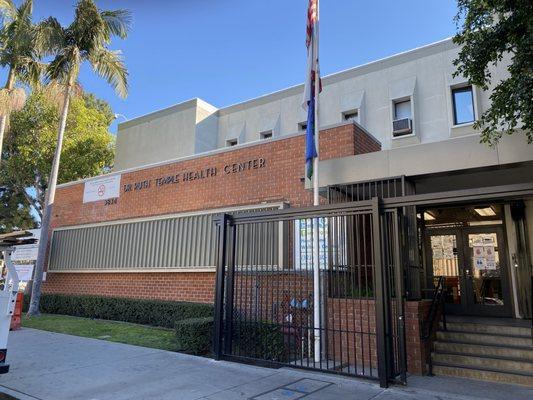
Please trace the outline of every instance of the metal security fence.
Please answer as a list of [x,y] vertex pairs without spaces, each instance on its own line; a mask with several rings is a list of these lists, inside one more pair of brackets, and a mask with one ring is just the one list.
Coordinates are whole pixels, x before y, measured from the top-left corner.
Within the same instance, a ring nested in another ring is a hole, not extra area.
[[[376,180],[345,184],[333,185],[328,187],[327,198],[329,204],[334,204],[367,200],[377,197],[381,199],[391,199],[414,195],[415,193],[415,185],[404,176],[399,176],[381,180]],[[423,272],[422,265],[419,255],[419,245],[416,216],[416,207],[412,206],[406,206],[402,208],[402,231],[404,234],[399,238],[402,243],[402,248],[405,249],[404,257],[404,266],[405,270],[404,279],[404,285],[408,299],[421,299],[421,291],[420,284]]]
[[[220,215],[217,220],[217,271],[215,353],[218,358],[273,365],[284,365],[376,379],[385,387],[391,379],[405,382],[406,364],[403,325],[402,269],[398,230],[400,218],[398,210],[382,210],[377,199],[363,202],[298,209],[263,212],[252,215]],[[315,276],[317,261],[320,270]],[[313,256],[318,248],[318,259]]]
[[370,200],[375,197],[383,198],[393,198],[415,194],[414,185],[404,176],[392,177],[388,179],[365,181],[354,183],[332,185],[328,187],[327,196],[329,204],[332,204]]

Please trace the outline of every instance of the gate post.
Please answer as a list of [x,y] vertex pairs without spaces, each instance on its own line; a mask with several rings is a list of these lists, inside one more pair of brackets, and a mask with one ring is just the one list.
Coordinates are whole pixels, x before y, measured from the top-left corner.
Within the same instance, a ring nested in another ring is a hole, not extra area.
[[400,235],[405,234],[405,229],[400,229],[403,216],[399,208],[394,211],[394,228],[393,232],[395,240],[394,241],[394,271],[395,293],[397,312],[396,310],[397,324],[397,329],[398,363],[400,370],[400,383],[407,384],[407,366],[406,353],[405,330],[405,321],[404,298],[405,293],[404,282],[404,272],[403,268],[404,264],[404,257],[402,257],[402,251],[400,243]]
[[227,246],[227,228],[229,217],[226,213],[215,216],[214,221],[217,227],[217,237],[218,241],[217,245],[216,272],[214,322],[213,351],[216,360],[220,360],[222,356],[222,344],[224,325],[224,287]]
[[234,304],[234,279],[235,265],[236,235],[236,229],[230,217],[228,226],[229,230],[227,234],[228,243],[226,252],[227,258],[227,269],[225,287],[225,308],[224,315],[225,325],[223,326],[224,332],[224,337],[223,341],[224,345],[224,354],[230,355],[232,351],[233,316]]
[[376,334],[376,342],[378,361],[378,374],[380,386],[385,388],[388,387],[389,377],[389,362],[390,358],[387,334],[387,327],[388,311],[386,289],[387,291],[385,268],[382,256],[382,238],[383,240],[380,202],[379,198],[375,197],[372,200],[372,235],[373,251],[374,271]]

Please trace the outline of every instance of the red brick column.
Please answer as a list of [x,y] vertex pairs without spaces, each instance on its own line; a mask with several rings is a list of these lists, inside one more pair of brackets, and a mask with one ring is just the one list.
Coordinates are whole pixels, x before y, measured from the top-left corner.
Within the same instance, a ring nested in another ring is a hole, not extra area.
[[430,301],[405,301],[405,330],[406,340],[407,368],[409,373],[419,375],[423,375],[427,373],[426,358],[428,349],[421,339],[423,326],[430,305]]

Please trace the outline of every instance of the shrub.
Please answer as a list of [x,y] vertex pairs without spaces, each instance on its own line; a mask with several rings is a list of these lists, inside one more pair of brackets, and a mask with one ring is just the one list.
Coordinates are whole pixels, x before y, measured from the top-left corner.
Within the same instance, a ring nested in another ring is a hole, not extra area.
[[205,317],[203,318],[191,318],[178,321],[175,324],[175,329],[177,341],[177,350],[193,354],[205,354],[211,351],[213,332],[213,317]]
[[284,343],[284,336],[278,325],[266,322],[256,322],[248,323],[236,321],[233,324],[233,334],[234,354],[266,360],[280,362],[286,362],[288,359],[288,353]]
[[211,317],[213,313],[213,305],[185,302],[177,302],[153,300],[146,300],[93,296],[50,294],[42,294],[40,305],[40,311],[44,313],[69,315],[74,316],[127,322],[169,328],[174,328],[175,322],[181,320],[192,318]]

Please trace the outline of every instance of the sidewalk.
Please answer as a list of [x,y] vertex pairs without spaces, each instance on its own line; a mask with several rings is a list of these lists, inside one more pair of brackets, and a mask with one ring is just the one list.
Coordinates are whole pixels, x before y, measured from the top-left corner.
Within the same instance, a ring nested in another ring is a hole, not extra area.
[[21,400],[31,399],[121,400],[159,399],[186,400],[224,400],[245,399],[264,400],[283,399],[287,400],[300,399],[328,400],[332,399],[377,400],[393,399],[408,400],[450,400],[487,399],[524,400],[533,398],[533,389],[515,386],[448,378],[410,377],[406,388],[397,386],[383,390],[375,382],[289,369],[269,369],[226,362],[218,362],[210,359],[151,349],[29,329],[11,332],[8,353],[8,361],[12,366],[9,374],[0,376],[0,391]]

